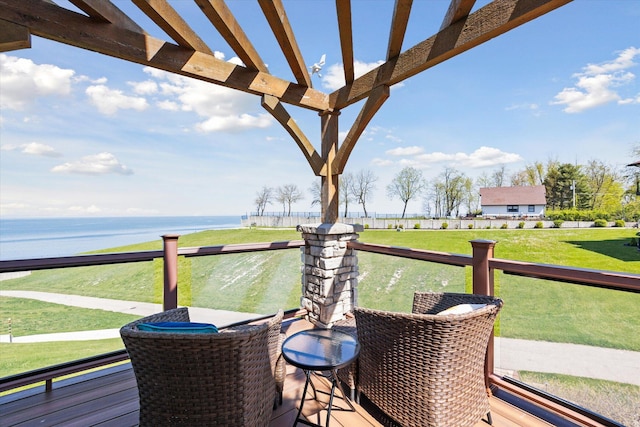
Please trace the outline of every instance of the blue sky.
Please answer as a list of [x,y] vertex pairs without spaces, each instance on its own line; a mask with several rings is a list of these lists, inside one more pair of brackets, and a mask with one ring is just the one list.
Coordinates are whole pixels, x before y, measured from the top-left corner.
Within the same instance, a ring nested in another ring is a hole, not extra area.
[[[35,37],[31,49],[0,53],[0,217],[119,216],[144,215],[241,215],[255,210],[256,193],[263,187],[297,184],[306,197],[291,208],[295,211],[312,211],[309,188],[316,179],[296,144],[260,105],[260,98],[166,73]],[[631,161],[630,150],[640,142],[640,0],[577,0],[392,87],[391,95],[356,146],[347,164],[347,173],[369,168],[378,178],[375,192],[367,204],[368,212],[401,213],[402,202],[388,199],[385,188],[404,166],[418,167],[430,183],[447,167],[453,167],[473,178],[505,166],[509,175],[536,161],[554,160],[583,164],[595,158],[619,169]],[[313,75],[315,87],[329,93],[340,86],[341,58],[332,1],[284,2],[308,66],[327,54],[321,76]],[[393,1],[353,1],[355,74],[372,68],[385,57]],[[232,9],[274,75],[294,80],[274,38],[264,36],[265,21],[254,2],[229,2]],[[449,1],[415,1],[403,50],[436,33]],[[193,2],[171,2],[193,18],[192,27],[212,35],[204,41],[225,60],[238,61],[232,51],[214,33]],[[319,151],[320,123],[317,113],[287,106],[290,113]],[[347,133],[362,104],[341,111],[340,134]],[[411,200],[406,212],[422,213],[423,199]],[[168,40],[151,22],[142,26],[153,36]],[[115,3],[127,11],[134,7],[129,3]],[[282,211],[276,202],[266,210]],[[362,211],[354,203],[349,210]]]

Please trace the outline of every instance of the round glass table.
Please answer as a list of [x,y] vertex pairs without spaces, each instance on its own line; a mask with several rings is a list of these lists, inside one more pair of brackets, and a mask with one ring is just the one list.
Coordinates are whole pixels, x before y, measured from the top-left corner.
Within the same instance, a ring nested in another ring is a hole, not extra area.
[[331,410],[347,410],[332,405],[336,387],[341,391],[343,400],[348,404],[351,411],[356,411],[344,391],[337,375],[337,370],[349,365],[358,357],[360,346],[356,338],[344,332],[330,329],[314,329],[302,331],[292,335],[285,340],[282,347],[282,354],[285,360],[292,365],[302,369],[305,373],[306,380],[298,413],[293,427],[299,422],[307,425],[316,426],[318,425],[300,418],[305,400],[307,389],[310,384],[317,400],[317,391],[311,379],[312,373],[325,372],[327,377],[332,383],[327,411],[326,427],[329,425]]

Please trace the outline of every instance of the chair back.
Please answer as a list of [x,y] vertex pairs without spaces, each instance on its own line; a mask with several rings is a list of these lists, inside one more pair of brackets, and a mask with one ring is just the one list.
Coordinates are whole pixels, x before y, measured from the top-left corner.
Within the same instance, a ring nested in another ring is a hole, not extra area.
[[274,382],[268,350],[269,324],[249,325],[215,334],[193,334],[139,331],[136,325],[143,322],[189,321],[187,308],[178,308],[137,320],[121,328],[120,333],[131,360],[139,391],[141,426],[165,426],[178,425],[201,426],[268,426],[271,415]]

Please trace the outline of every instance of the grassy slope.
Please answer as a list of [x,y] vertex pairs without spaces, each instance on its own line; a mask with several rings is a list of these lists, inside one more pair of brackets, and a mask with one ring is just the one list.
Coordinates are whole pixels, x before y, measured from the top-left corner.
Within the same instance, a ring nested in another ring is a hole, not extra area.
[[[502,336],[584,343],[640,351],[640,339],[634,331],[640,323],[640,295],[535,280],[497,274],[500,296],[506,301],[500,324]],[[635,233],[633,229],[544,230],[409,230],[402,232],[383,230],[367,230],[361,233],[360,241],[465,254],[471,254],[470,239],[496,239],[496,256],[500,258],[628,272],[640,273],[640,257],[635,249],[624,245]],[[180,263],[180,303],[251,312],[272,312],[279,307],[291,308],[298,305],[300,293],[299,251],[291,250],[216,257],[188,258]],[[35,272],[27,277],[2,282],[2,289],[34,290],[153,302],[161,302],[162,263],[152,262]],[[409,310],[413,291],[419,289],[461,292],[470,279],[470,270],[360,252],[359,305],[397,310]],[[67,307],[33,301],[21,306],[4,298],[1,302],[2,319],[14,318],[14,334],[20,335],[67,330],[82,330],[113,327],[126,323],[130,318],[114,313],[107,316],[100,310],[73,309],[72,315]],[[205,246],[251,242],[265,242],[301,239],[296,230],[239,229],[201,232],[180,237],[180,246]],[[8,364],[15,367],[15,360],[24,360],[13,352],[32,355],[34,346],[43,349],[41,344],[2,345],[0,376],[7,375]],[[111,251],[161,249],[161,242],[157,241],[113,249]],[[47,323],[35,324],[45,311]],[[113,350],[113,343],[105,343],[104,351]],[[13,373],[24,371],[26,367],[21,366]],[[256,265],[261,268],[246,268]]]

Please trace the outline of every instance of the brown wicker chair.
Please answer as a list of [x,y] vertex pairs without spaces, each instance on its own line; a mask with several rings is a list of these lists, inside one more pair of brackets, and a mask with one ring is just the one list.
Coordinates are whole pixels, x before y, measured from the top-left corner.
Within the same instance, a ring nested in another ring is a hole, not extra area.
[[267,426],[270,420],[273,402],[274,379],[268,350],[269,328],[268,323],[231,328],[216,334],[193,334],[139,331],[137,327],[138,323],[173,321],[189,321],[188,308],[178,308],[143,318],[122,327],[120,333],[131,360],[138,386],[140,402],[140,426],[168,426],[172,425],[207,426]]
[[282,355],[282,345],[286,337],[286,334],[282,332],[282,321],[285,313],[281,309],[268,321],[269,333],[269,337],[268,341],[270,361],[275,383],[276,396],[274,400],[274,408],[279,404],[281,405],[283,401],[283,391],[286,374],[286,363]]
[[[413,310],[419,313],[398,313],[360,308],[354,310],[361,349],[358,364],[358,390],[387,415],[403,426],[473,426],[486,414],[491,423],[489,403],[484,377],[484,365],[486,349],[495,319],[503,303],[498,298],[466,294],[415,293]],[[453,306],[468,303],[480,303],[488,305],[465,314],[437,315],[440,311]]]

